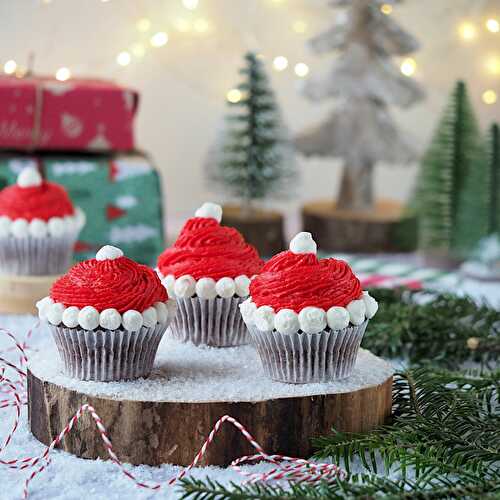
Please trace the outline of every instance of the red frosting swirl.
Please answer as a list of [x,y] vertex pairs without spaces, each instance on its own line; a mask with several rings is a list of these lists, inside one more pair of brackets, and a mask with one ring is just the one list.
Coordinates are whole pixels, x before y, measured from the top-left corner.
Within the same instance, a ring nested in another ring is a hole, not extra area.
[[333,306],[345,307],[353,300],[358,298],[363,294],[360,282],[356,277],[348,264],[344,261],[331,258],[327,259],[318,259],[315,254],[296,254],[289,251],[285,251],[278,254],[266,263],[259,275],[253,279],[250,285],[250,293],[252,300],[258,307],[266,305],[272,307],[276,312],[282,309],[291,309],[298,313],[305,307],[310,306],[321,308],[326,311]]
[[241,234],[234,228],[222,226],[213,218],[195,217],[187,221],[174,245],[163,252],[158,259],[158,268],[164,276],[171,274],[177,278],[183,275],[191,275],[195,279],[209,277],[215,280],[225,277],[235,278],[240,275],[246,275],[250,277],[259,272],[263,264],[255,248],[245,242]]
[[92,306],[100,312],[108,308],[115,308],[121,313],[131,309],[142,312],[156,302],[165,302],[168,298],[167,293],[156,274],[151,268],[137,263],[126,257],[120,257],[115,259],[99,261],[95,259],[88,260],[77,264],[70,269],[67,274],[58,279],[53,285],[49,296],[56,302],[63,303],[66,307],[73,306],[79,307]]
[[46,221],[53,217],[59,217],[70,216],[74,214],[74,210],[73,205],[65,189],[61,186],[44,180],[40,186],[26,187],[21,187],[16,184],[7,187],[0,191],[0,216],[6,216],[13,220],[21,218],[25,219],[29,221],[36,218]]

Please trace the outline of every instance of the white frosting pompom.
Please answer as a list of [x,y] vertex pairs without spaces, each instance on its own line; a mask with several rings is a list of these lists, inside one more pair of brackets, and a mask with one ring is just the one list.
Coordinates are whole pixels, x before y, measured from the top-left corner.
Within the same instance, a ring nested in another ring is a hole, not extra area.
[[369,295],[369,292],[365,291],[364,290],[362,298],[365,305],[366,311],[366,316],[369,320],[370,319],[375,315],[378,310],[378,303],[374,298]]
[[257,308],[253,315],[253,320],[255,324],[258,329],[265,332],[274,330],[274,318],[275,316],[273,308],[269,306],[262,306]]
[[60,303],[54,303],[48,307],[46,316],[48,321],[53,325],[57,326],[62,322],[62,318],[65,308],[64,304]]
[[298,316],[296,312],[290,309],[283,309],[277,312],[274,319],[274,323],[275,329],[279,332],[283,334],[292,334],[298,332],[300,328],[299,320]]
[[35,218],[30,221],[29,226],[29,233],[32,237],[37,238],[42,238],[48,235],[48,228],[46,222],[38,218]]
[[135,310],[127,310],[123,315],[122,319],[122,323],[125,329],[132,332],[139,331],[143,325],[143,315],[139,312]]
[[93,330],[99,326],[99,322],[100,316],[98,311],[94,307],[90,306],[84,306],[80,311],[78,315],[78,321],[81,327],[86,330]]
[[197,217],[208,218],[212,218],[221,223],[222,217],[222,209],[220,205],[210,202],[205,202],[201,207],[196,210],[195,215]]
[[351,301],[347,306],[347,309],[349,313],[350,317],[350,322],[354,325],[358,326],[362,324],[365,320],[366,307],[364,301],[361,299]]
[[9,218],[5,216],[1,216],[0,219],[0,237],[6,237],[9,235],[11,227],[12,222]]
[[327,323],[326,314],[324,310],[320,308],[314,307],[304,307],[299,313],[298,317],[301,330],[305,333],[310,334],[318,333],[322,331],[326,328]]
[[234,280],[235,286],[235,293],[240,297],[247,297],[249,294],[250,279],[245,275],[239,275],[241,276],[237,276]]
[[79,324],[79,315],[80,309],[75,306],[70,306],[63,311],[62,317],[62,321],[65,326],[69,328],[76,328]]
[[349,313],[346,308],[337,306],[333,306],[327,310],[327,323],[330,329],[334,331],[344,329],[349,325],[350,317]]
[[121,257],[124,255],[122,250],[116,247],[109,245],[104,245],[96,254],[96,261],[113,260]]
[[39,318],[43,320],[47,320],[47,315],[48,309],[54,302],[52,298],[48,296],[43,298],[36,303],[36,306],[39,312]]
[[36,168],[32,167],[25,167],[19,174],[17,178],[17,185],[22,188],[35,187],[42,185],[42,178],[39,172]]
[[149,328],[153,328],[156,324],[158,319],[156,309],[153,307],[149,307],[142,312],[143,318],[143,323],[145,327]]
[[162,324],[166,324],[169,315],[168,312],[167,306],[162,302],[157,302],[153,305],[156,310],[158,323]]
[[48,221],[47,225],[50,236],[55,237],[60,237],[64,235],[66,229],[63,218],[57,217],[53,217],[48,220]]
[[175,281],[176,281],[174,275],[170,274],[163,278],[162,282],[166,289],[169,297],[174,297],[175,295],[175,289],[174,291]]
[[121,314],[115,308],[109,308],[102,311],[99,316],[99,324],[103,329],[110,330],[116,330],[120,327],[121,323]]
[[11,232],[15,237],[22,238],[27,237],[29,234],[29,225],[27,220],[22,218],[18,218],[20,219],[15,219],[12,223],[11,228]]
[[225,277],[218,280],[215,286],[216,291],[219,296],[225,298],[232,298],[235,293],[235,281],[231,278]]
[[216,283],[214,279],[210,278],[200,278],[196,283],[196,293],[200,298],[205,299],[214,299],[217,295],[216,287]]
[[309,253],[316,254],[317,250],[317,246],[315,241],[313,239],[311,233],[307,232],[299,232],[290,242],[289,248],[292,253],[299,254],[307,254]]
[[174,292],[177,297],[183,298],[187,298],[191,297],[195,294],[196,290],[196,282],[194,278],[190,275],[183,275],[175,280]]
[[254,325],[254,320],[253,316],[257,308],[256,304],[252,302],[251,298],[249,298],[243,302],[239,305],[240,311],[245,324],[250,325]]

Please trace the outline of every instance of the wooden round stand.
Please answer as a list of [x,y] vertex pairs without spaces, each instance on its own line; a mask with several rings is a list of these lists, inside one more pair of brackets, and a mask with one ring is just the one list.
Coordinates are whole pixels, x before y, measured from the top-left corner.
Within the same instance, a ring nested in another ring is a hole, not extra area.
[[29,313],[36,313],[36,302],[49,294],[50,287],[59,276],[10,276],[0,275],[0,313],[24,314]]
[[[265,378],[256,351],[249,346],[221,349],[202,349],[165,339],[160,347],[155,370],[149,379],[115,383],[81,382],[70,379],[61,374],[57,353],[52,349],[31,360],[28,375],[28,406],[30,427],[36,438],[47,445],[56,437],[83,403],[91,403],[107,428],[115,451],[122,461],[134,464],[158,465],[164,463],[189,465],[218,419],[227,414],[239,420],[268,452],[308,458],[312,453],[311,438],[328,434],[333,427],[341,431],[368,431],[383,424],[391,414],[392,394],[392,369],[387,363],[364,350],[360,350],[354,373],[349,379],[325,384],[292,385],[273,382]],[[86,413],[60,445],[63,449],[82,458],[109,458],[92,418]],[[255,452],[241,434],[229,424],[225,424],[208,450],[203,463],[227,466],[235,458]]]
[[415,250],[417,241],[417,220],[414,216],[406,214],[403,206],[397,202],[386,200],[379,200],[371,211],[353,211],[337,209],[334,203],[330,201],[321,201],[308,203],[303,208],[302,213],[304,230],[312,233],[319,247],[323,250],[339,252],[357,252],[366,253],[389,252],[403,252]]
[[283,250],[284,248],[284,240],[283,217],[279,212],[269,210],[255,209],[249,215],[242,212],[241,207],[233,205],[224,205],[223,212],[222,224],[236,228],[244,237],[247,242],[255,246],[261,255],[266,256],[271,256]]

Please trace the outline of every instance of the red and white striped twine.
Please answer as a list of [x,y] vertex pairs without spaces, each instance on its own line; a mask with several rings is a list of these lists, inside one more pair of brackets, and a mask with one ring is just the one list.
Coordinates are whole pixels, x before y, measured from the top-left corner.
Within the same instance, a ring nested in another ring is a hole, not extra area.
[[[223,423],[228,422],[238,429],[243,436],[258,453],[238,458],[230,464],[231,468],[247,478],[246,482],[254,483],[264,481],[273,481],[285,480],[299,482],[335,481],[346,477],[346,472],[334,464],[326,463],[317,463],[302,459],[275,454],[271,455],[267,454],[260,445],[242,424],[229,415],[222,416],[217,422],[191,464],[176,475],[164,483],[146,483],[141,481],[123,465],[115,453],[104,423],[91,405],[85,403],[78,410],[65,427],[40,456],[33,457],[13,458],[5,460],[0,458],[0,464],[12,469],[23,470],[30,469],[30,473],[24,483],[23,498],[27,499],[30,482],[50,464],[50,454],[70,432],[85,413],[89,413],[95,424],[110,458],[120,469],[122,473],[135,483],[138,487],[156,491],[163,487],[175,484],[203,459],[209,446],[214,440]],[[11,442],[19,425],[22,406],[27,404],[26,385],[26,364],[28,360],[26,351],[33,329],[37,327],[38,323],[28,333],[24,342],[19,343],[13,334],[0,327],[0,332],[8,336],[15,346],[0,353],[1,354],[17,350],[20,354],[18,366],[0,356],[0,398],[0,409],[14,408],[14,415],[11,430],[5,439],[0,441],[0,456]],[[274,464],[274,468],[264,473],[252,473],[242,469],[242,464],[261,460]],[[15,381],[5,376],[9,369],[18,377]]]

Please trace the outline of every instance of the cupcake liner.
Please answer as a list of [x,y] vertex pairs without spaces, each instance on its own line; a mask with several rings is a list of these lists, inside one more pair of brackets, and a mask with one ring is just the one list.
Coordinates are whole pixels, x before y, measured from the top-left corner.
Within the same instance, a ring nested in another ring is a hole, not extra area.
[[189,341],[196,345],[205,345],[217,347],[225,347],[236,346],[250,343],[250,337],[239,310],[239,306],[245,299],[240,297],[207,299],[195,297],[191,298],[177,298],[177,314],[171,325],[170,329],[174,338],[183,342]]
[[316,334],[297,333],[291,334],[282,334],[275,330],[266,332],[261,331],[253,325],[249,327],[250,332],[253,343],[257,349],[266,375],[272,379],[277,381],[296,384],[318,382],[326,382],[348,377],[352,373],[356,360],[358,350],[366,328],[368,320],[359,326],[349,326],[341,330],[333,331],[328,329]]
[[154,328],[142,327],[138,332],[131,332],[123,329],[111,330],[100,329],[94,330],[85,330],[81,328],[71,328],[49,325],[63,363],[63,370],[66,375],[80,380],[107,381],[129,380],[148,376],[151,372],[160,341],[168,325],[157,323]]
[[0,272],[9,275],[56,275],[64,273],[70,267],[72,260],[74,244],[77,238],[77,233],[73,233],[62,237],[51,237],[37,238],[29,236],[21,238],[10,236],[0,238]]

